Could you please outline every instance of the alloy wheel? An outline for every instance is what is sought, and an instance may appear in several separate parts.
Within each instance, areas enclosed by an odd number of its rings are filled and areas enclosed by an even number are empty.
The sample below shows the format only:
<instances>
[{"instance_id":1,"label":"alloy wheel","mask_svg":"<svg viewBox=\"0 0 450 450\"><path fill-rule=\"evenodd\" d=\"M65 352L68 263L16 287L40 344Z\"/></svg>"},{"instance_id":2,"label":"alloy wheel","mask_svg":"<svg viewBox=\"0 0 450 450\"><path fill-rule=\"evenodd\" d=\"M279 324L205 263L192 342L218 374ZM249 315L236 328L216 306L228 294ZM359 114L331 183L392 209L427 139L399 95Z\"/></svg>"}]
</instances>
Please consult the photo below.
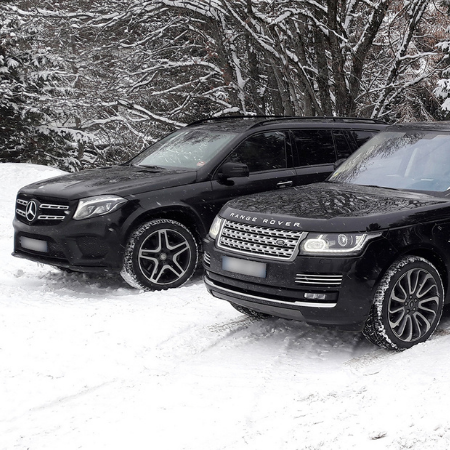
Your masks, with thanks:
<instances>
[{"instance_id":1,"label":"alloy wheel","mask_svg":"<svg viewBox=\"0 0 450 450\"><path fill-rule=\"evenodd\" d=\"M147 237L139 248L138 259L140 268L145 277L151 282L157 284L171 284L184 276L189 266L192 257L190 245L181 233L171 229L161 229L154 232Z\"/></svg>"},{"instance_id":2,"label":"alloy wheel","mask_svg":"<svg viewBox=\"0 0 450 450\"><path fill-rule=\"evenodd\" d=\"M389 298L388 309L388 314L389 324L392 331L397 338L404 342L413 342L418 340L427 333L435 322L440 310L440 304L438 287L434 278L428 271L422 268L413 268L405 273L396 283Z\"/></svg>"}]
</instances>

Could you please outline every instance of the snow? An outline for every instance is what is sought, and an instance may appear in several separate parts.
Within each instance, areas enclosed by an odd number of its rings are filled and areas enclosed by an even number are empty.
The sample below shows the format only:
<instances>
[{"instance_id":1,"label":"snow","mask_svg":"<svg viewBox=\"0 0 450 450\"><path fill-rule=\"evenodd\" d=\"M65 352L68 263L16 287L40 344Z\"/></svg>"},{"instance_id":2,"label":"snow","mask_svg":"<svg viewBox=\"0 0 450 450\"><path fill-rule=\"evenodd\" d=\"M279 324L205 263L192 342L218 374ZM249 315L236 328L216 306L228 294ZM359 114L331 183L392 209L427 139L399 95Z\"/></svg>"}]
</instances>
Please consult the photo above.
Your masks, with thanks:
<instances>
[{"instance_id":1,"label":"snow","mask_svg":"<svg viewBox=\"0 0 450 450\"><path fill-rule=\"evenodd\" d=\"M450 357L450 313L446 312L435 335L427 342L400 353L377 348L356 334L279 319L255 320L241 315L225 302L212 298L206 291L198 274L186 287L164 292L145 293L132 289L121 280L110 277L63 273L55 269L12 257L12 223L16 190L22 185L59 174L57 170L35 165L0 164L0 249L3 266L0 278L0 449L65 449L259 450L374 449L450 449Z\"/></svg>"}]
</instances>

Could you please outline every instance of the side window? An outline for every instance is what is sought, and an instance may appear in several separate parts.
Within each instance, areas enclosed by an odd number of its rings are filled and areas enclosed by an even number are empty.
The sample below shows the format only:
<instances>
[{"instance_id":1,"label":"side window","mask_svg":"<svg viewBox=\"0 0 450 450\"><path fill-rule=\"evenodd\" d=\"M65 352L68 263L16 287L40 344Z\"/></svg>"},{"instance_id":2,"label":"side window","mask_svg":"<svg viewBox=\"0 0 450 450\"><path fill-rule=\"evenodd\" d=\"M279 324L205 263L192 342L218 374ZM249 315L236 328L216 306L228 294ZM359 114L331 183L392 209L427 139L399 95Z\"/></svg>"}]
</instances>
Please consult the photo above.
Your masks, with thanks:
<instances>
[{"instance_id":1,"label":"side window","mask_svg":"<svg viewBox=\"0 0 450 450\"><path fill-rule=\"evenodd\" d=\"M284 132L264 132L252 136L248 138L237 147L229 156L225 162L234 162L247 164L250 173L255 172L286 168L287 167L286 158L286 141Z\"/></svg>"},{"instance_id":2,"label":"side window","mask_svg":"<svg viewBox=\"0 0 450 450\"><path fill-rule=\"evenodd\" d=\"M299 158L299 165L303 166L310 165L328 164L336 162L336 158L331 130L294 130L293 134Z\"/></svg>"},{"instance_id":3,"label":"side window","mask_svg":"<svg viewBox=\"0 0 450 450\"><path fill-rule=\"evenodd\" d=\"M357 143L358 148L371 138L376 134L377 134L377 131L359 130L354 130L351 132L355 139Z\"/></svg>"},{"instance_id":4,"label":"side window","mask_svg":"<svg viewBox=\"0 0 450 450\"><path fill-rule=\"evenodd\" d=\"M349 135L347 131L334 130L333 133L336 150L337 159L348 158L357 148L356 141L353 140L351 135Z\"/></svg>"}]
</instances>

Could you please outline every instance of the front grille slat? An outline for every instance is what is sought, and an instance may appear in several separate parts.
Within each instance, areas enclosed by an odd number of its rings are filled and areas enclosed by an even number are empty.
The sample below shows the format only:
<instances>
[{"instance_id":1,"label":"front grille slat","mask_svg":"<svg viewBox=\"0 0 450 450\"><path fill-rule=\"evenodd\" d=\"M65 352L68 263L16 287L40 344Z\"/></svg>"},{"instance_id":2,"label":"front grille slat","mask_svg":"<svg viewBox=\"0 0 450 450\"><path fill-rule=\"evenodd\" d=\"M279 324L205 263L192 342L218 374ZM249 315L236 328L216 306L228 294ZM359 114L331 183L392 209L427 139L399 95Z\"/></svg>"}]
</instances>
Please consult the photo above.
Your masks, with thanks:
<instances>
[{"instance_id":1,"label":"front grille slat","mask_svg":"<svg viewBox=\"0 0 450 450\"><path fill-rule=\"evenodd\" d=\"M43 215L39 215L38 218L38 220L57 220L61 221L64 220L65 216L61 216Z\"/></svg>"},{"instance_id":2,"label":"front grille slat","mask_svg":"<svg viewBox=\"0 0 450 450\"><path fill-rule=\"evenodd\" d=\"M300 284L314 286L327 286L338 287L342 284L343 275L335 274L337 275L329 274L296 274L295 283Z\"/></svg>"},{"instance_id":3,"label":"front grille slat","mask_svg":"<svg viewBox=\"0 0 450 450\"><path fill-rule=\"evenodd\" d=\"M68 210L69 208L70 207L66 205L54 204L41 204L40 207L40 209L45 209L64 210Z\"/></svg>"},{"instance_id":4,"label":"front grille slat","mask_svg":"<svg viewBox=\"0 0 450 450\"><path fill-rule=\"evenodd\" d=\"M287 230L246 224L225 220L224 224L219 237L218 244L220 248L232 250L244 254L269 258L288 261L294 259L298 252L298 248L299 244L306 233L298 231Z\"/></svg>"},{"instance_id":5,"label":"front grille slat","mask_svg":"<svg viewBox=\"0 0 450 450\"><path fill-rule=\"evenodd\" d=\"M211 262L211 257L209 253L207 252L205 252L203 256L205 264L209 266Z\"/></svg>"}]
</instances>

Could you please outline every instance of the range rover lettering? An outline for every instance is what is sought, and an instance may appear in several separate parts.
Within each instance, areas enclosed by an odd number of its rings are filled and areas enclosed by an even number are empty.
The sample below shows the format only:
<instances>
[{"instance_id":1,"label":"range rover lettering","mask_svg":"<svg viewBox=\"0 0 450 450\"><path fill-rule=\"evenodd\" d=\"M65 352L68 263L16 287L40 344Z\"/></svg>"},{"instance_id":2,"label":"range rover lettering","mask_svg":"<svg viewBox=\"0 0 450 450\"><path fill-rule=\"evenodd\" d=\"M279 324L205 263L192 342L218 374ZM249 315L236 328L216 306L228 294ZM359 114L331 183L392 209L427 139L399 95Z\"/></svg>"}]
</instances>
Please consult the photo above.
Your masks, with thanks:
<instances>
[{"instance_id":1,"label":"range rover lettering","mask_svg":"<svg viewBox=\"0 0 450 450\"><path fill-rule=\"evenodd\" d=\"M389 349L401 350L427 340L437 328L444 306L450 302L450 123L445 123L393 125L366 143L340 166L326 181L276 192L261 193L232 200L223 207L214 221L204 244L205 283L208 290L214 297L228 301L240 312L259 317L273 316L361 332L373 343Z\"/></svg>"},{"instance_id":2,"label":"range rover lettering","mask_svg":"<svg viewBox=\"0 0 450 450\"><path fill-rule=\"evenodd\" d=\"M189 280L196 268L204 237L214 217L225 202L237 196L324 180L332 172L335 161L347 157L365 141L387 126L380 121L337 118L301 118L235 117L200 121L172 133L123 165L79 172L32 184L19 190L16 204L14 250L13 255L64 269L83 272L119 272L129 284L140 289L165 289L179 286Z\"/></svg>"}]
</instances>

